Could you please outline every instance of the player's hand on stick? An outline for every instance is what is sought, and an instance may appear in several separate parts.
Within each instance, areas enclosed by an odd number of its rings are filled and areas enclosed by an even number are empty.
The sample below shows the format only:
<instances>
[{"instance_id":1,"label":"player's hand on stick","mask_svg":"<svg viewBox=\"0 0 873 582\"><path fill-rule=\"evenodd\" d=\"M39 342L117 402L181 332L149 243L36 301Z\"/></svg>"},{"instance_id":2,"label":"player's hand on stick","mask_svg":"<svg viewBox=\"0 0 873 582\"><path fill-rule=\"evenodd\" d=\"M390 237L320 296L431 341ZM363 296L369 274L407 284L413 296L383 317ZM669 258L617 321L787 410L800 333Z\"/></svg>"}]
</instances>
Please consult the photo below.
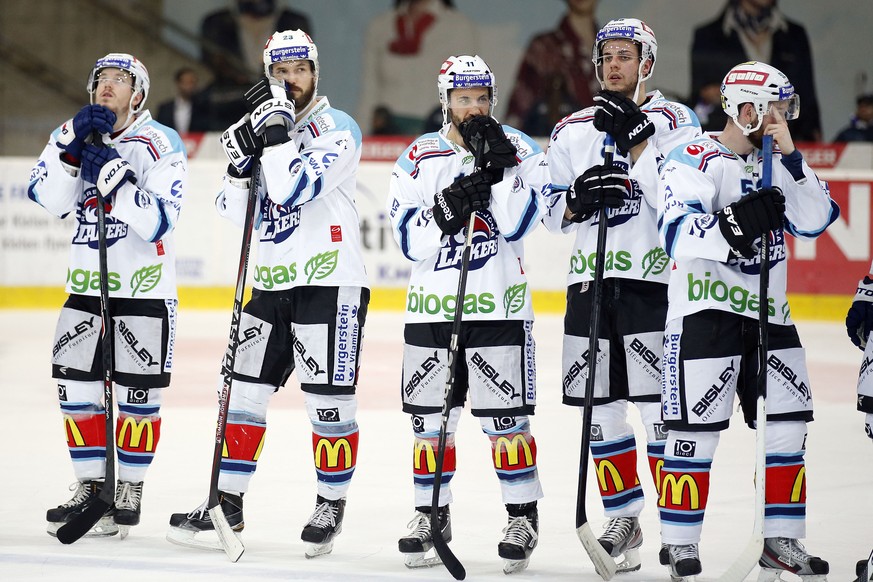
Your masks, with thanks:
<instances>
[{"instance_id":1,"label":"player's hand on stick","mask_svg":"<svg viewBox=\"0 0 873 582\"><path fill-rule=\"evenodd\" d=\"M245 94L245 99L250 116L251 124L255 133L260 136L264 136L266 147L289 141L287 133L295 124L295 105L288 97L282 82L274 79L272 81L263 76L259 81L252 86Z\"/></svg>"},{"instance_id":2,"label":"player's hand on stick","mask_svg":"<svg viewBox=\"0 0 873 582\"><path fill-rule=\"evenodd\" d=\"M130 164L122 158L116 149L88 144L82 149L82 177L87 182L95 184L104 198L109 199L114 195L121 186L128 182L136 184L136 176Z\"/></svg>"},{"instance_id":3,"label":"player's hand on stick","mask_svg":"<svg viewBox=\"0 0 873 582\"><path fill-rule=\"evenodd\" d=\"M82 150L85 146L86 140L94 131L104 134L111 133L116 120L116 114L102 105L89 105L84 107L71 119L66 122L62 127L56 143L68 156L69 161L79 162L82 157Z\"/></svg>"},{"instance_id":4,"label":"player's hand on stick","mask_svg":"<svg viewBox=\"0 0 873 582\"><path fill-rule=\"evenodd\" d=\"M595 128L599 131L607 133L614 138L617 146L624 152L629 152L632 147L640 144L655 133L654 124L635 102L618 92L605 90L597 93L594 99L596 106L594 121Z\"/></svg>"},{"instance_id":5,"label":"player's hand on stick","mask_svg":"<svg viewBox=\"0 0 873 582\"><path fill-rule=\"evenodd\" d=\"M863 350L865 349L871 329L873 329L873 279L866 275L858 284L857 290L852 304L847 314L846 321L847 332L853 344Z\"/></svg>"},{"instance_id":6,"label":"player's hand on stick","mask_svg":"<svg viewBox=\"0 0 873 582\"><path fill-rule=\"evenodd\" d=\"M517 149L506 135L501 125L492 117L488 115L477 115L462 123L459 128L466 147L473 153L482 151L482 160L476 160L485 169L494 170L512 167L516 166L518 162L516 157Z\"/></svg>"},{"instance_id":7,"label":"player's hand on stick","mask_svg":"<svg viewBox=\"0 0 873 582\"><path fill-rule=\"evenodd\" d=\"M451 236L459 233L472 212L487 209L490 204L492 175L486 171L479 171L472 174L458 178L449 186L436 195L433 211L435 221L443 233Z\"/></svg>"},{"instance_id":8,"label":"player's hand on stick","mask_svg":"<svg viewBox=\"0 0 873 582\"><path fill-rule=\"evenodd\" d=\"M258 155L263 148L263 140L255 134L248 114L247 114L227 129L220 138L221 145L230 163L227 173L236 178L251 177L253 156Z\"/></svg>"},{"instance_id":9,"label":"player's hand on stick","mask_svg":"<svg viewBox=\"0 0 873 582\"><path fill-rule=\"evenodd\" d=\"M774 188L764 188L747 195L716 213L720 230L734 252L748 259L754 258L757 253L753 243L758 240L763 233L768 233L782 227L783 217L785 210L785 198L780 189Z\"/></svg>"},{"instance_id":10,"label":"player's hand on stick","mask_svg":"<svg viewBox=\"0 0 873 582\"><path fill-rule=\"evenodd\" d=\"M568 219L574 222L583 222L604 208L619 208L623 206L628 193L627 181L629 176L619 167L599 165L590 168L577 178L566 193L566 205L571 215Z\"/></svg>"}]
</instances>

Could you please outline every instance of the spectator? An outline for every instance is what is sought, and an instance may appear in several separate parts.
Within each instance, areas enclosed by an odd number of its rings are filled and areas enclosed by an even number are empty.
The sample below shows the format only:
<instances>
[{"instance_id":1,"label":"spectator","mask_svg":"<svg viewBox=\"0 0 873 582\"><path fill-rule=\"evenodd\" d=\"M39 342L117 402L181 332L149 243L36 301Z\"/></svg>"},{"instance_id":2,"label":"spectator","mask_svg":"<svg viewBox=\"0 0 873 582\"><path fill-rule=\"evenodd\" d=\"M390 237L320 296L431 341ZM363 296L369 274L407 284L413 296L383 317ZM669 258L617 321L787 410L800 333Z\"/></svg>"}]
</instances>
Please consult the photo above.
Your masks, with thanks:
<instances>
[{"instance_id":1,"label":"spectator","mask_svg":"<svg viewBox=\"0 0 873 582\"><path fill-rule=\"evenodd\" d=\"M199 84L199 79L196 71L190 67L182 67L176 71L174 78L176 89L176 97L159 104L156 121L174 129L181 134L192 132L203 132L209 129L208 115L202 97L198 94Z\"/></svg>"},{"instance_id":2,"label":"spectator","mask_svg":"<svg viewBox=\"0 0 873 582\"><path fill-rule=\"evenodd\" d=\"M847 142L858 141L873 142L873 94L866 94L858 97L856 101L856 110L854 115L850 120L849 125L840 131L834 139L835 142Z\"/></svg>"},{"instance_id":3,"label":"spectator","mask_svg":"<svg viewBox=\"0 0 873 582\"><path fill-rule=\"evenodd\" d=\"M803 115L792 126L792 136L799 141L821 141L820 112L815 90L811 49L806 30L802 25L787 19L777 7L777 0L729 0L722 13L714 20L695 29L691 51L692 71L691 98L704 130L721 130L728 118L714 103L723 77L736 63L755 60L767 63L782 71L793 82L796 93L802 97Z\"/></svg>"},{"instance_id":4,"label":"spectator","mask_svg":"<svg viewBox=\"0 0 873 582\"><path fill-rule=\"evenodd\" d=\"M593 104L593 96L600 88L592 60L592 49L598 28L593 16L598 0L567 0L567 11L556 29L538 35L532 39L526 50L519 68L508 108L507 123L533 136L548 136L558 121L569 114Z\"/></svg>"},{"instance_id":5,"label":"spectator","mask_svg":"<svg viewBox=\"0 0 873 582\"><path fill-rule=\"evenodd\" d=\"M208 86L203 95L209 109L209 130L222 131L246 113L246 106L241 94L261 75L263 69L262 58L264 43L275 30L301 29L311 35L312 28L307 17L300 13L286 9L278 11L275 0L235 0L234 7L225 8L206 15L201 24L200 34L204 42L202 50L202 61L214 74L214 82Z\"/></svg>"},{"instance_id":6,"label":"spectator","mask_svg":"<svg viewBox=\"0 0 873 582\"><path fill-rule=\"evenodd\" d=\"M477 35L473 22L454 8L452 0L395 0L393 9L375 17L368 26L363 54L362 71L362 88L357 118L364 134L372 134L377 107L388 107L393 123L400 134L418 134L422 132L425 119L438 104L435 94L432 99L421 99L422 94L431 95L426 89L431 86L433 70L438 70L446 55L463 53L476 54L478 48Z\"/></svg>"}]
</instances>

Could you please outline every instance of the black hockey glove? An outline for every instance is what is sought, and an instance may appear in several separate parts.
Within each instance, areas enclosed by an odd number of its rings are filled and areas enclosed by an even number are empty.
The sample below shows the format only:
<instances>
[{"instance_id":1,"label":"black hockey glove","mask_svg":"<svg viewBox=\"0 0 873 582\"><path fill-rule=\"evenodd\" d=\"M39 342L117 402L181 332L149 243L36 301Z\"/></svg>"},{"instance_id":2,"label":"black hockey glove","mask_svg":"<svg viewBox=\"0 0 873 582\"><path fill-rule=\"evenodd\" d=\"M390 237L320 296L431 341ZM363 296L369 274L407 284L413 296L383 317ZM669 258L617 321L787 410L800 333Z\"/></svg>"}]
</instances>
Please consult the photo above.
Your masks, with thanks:
<instances>
[{"instance_id":1,"label":"black hockey glove","mask_svg":"<svg viewBox=\"0 0 873 582\"><path fill-rule=\"evenodd\" d=\"M255 134L247 114L227 129L220 137L220 142L225 154L230 162L228 173L235 177L245 178L250 176L253 156L259 155L263 148L263 140Z\"/></svg>"},{"instance_id":2,"label":"black hockey glove","mask_svg":"<svg viewBox=\"0 0 873 582\"><path fill-rule=\"evenodd\" d=\"M592 167L578 177L568 190L566 194L566 204L568 209L572 214L570 221L580 223L586 220L603 208L620 208L623 204L628 193L627 180L629 176L619 167L601 165Z\"/></svg>"},{"instance_id":3,"label":"black hockey glove","mask_svg":"<svg viewBox=\"0 0 873 582\"><path fill-rule=\"evenodd\" d=\"M492 175L486 171L477 171L472 174L458 178L448 187L436 194L433 209L434 220L444 234L451 236L459 233L472 212L487 209L490 204Z\"/></svg>"},{"instance_id":4,"label":"black hockey glove","mask_svg":"<svg viewBox=\"0 0 873 582\"><path fill-rule=\"evenodd\" d=\"M482 149L482 159L475 162L484 169L493 170L514 167L518 163L516 157L517 149L507 137L502 127L493 117L485 115L478 115L460 124L459 129L466 146L474 155ZM496 177L497 172L493 172L492 178ZM502 171L498 177L502 180Z\"/></svg>"},{"instance_id":5,"label":"black hockey glove","mask_svg":"<svg viewBox=\"0 0 873 582\"><path fill-rule=\"evenodd\" d=\"M873 327L873 279L865 275L863 280L859 281L854 300L847 314L846 321L847 332L853 344L865 351L869 335Z\"/></svg>"},{"instance_id":6,"label":"black hockey glove","mask_svg":"<svg viewBox=\"0 0 873 582\"><path fill-rule=\"evenodd\" d=\"M751 193L715 213L718 218L718 225L723 235L735 253L749 259L754 258L756 251L753 243L760 238L762 234L781 228L785 209L785 198L779 188L764 188Z\"/></svg>"},{"instance_id":7,"label":"black hockey glove","mask_svg":"<svg viewBox=\"0 0 873 582\"><path fill-rule=\"evenodd\" d=\"M288 97L283 84L271 83L265 76L258 81L244 95L254 132L258 135L263 137L267 147L284 143L290 140L288 133L295 123L295 105Z\"/></svg>"},{"instance_id":8,"label":"black hockey glove","mask_svg":"<svg viewBox=\"0 0 873 582\"><path fill-rule=\"evenodd\" d=\"M594 127L599 131L607 133L614 138L617 146L624 152L629 152L632 147L640 144L655 133L654 123L640 109L636 103L622 94L614 91L600 91L594 98L596 105L594 121Z\"/></svg>"}]
</instances>

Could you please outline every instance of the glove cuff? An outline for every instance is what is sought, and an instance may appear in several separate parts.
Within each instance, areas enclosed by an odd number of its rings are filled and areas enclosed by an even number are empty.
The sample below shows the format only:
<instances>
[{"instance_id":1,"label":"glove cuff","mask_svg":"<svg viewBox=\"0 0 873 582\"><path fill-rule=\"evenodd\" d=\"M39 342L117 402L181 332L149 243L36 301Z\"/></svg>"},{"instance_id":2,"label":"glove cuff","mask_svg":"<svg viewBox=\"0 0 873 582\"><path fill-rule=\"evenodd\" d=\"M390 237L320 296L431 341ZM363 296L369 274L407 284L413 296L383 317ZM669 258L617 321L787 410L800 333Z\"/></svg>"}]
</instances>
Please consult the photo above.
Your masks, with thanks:
<instances>
[{"instance_id":1,"label":"glove cuff","mask_svg":"<svg viewBox=\"0 0 873 582\"><path fill-rule=\"evenodd\" d=\"M103 196L107 198L114 194L123 185L128 181L136 183L135 175L130 164L124 159L118 157L107 161L100 170L97 186Z\"/></svg>"},{"instance_id":2,"label":"glove cuff","mask_svg":"<svg viewBox=\"0 0 873 582\"><path fill-rule=\"evenodd\" d=\"M265 147L270 147L286 143L290 140L285 123L280 123L277 125L269 125L265 128L264 137Z\"/></svg>"}]
</instances>

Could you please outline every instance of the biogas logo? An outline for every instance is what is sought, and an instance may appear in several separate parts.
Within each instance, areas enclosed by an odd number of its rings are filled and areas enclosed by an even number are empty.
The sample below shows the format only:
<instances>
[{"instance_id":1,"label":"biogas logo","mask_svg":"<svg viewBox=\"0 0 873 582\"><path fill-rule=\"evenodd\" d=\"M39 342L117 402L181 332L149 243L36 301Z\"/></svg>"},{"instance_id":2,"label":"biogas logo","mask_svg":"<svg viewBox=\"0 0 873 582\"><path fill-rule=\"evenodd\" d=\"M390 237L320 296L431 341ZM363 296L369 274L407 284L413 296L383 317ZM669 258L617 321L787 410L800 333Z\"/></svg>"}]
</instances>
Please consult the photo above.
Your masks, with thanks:
<instances>
[{"instance_id":1,"label":"biogas logo","mask_svg":"<svg viewBox=\"0 0 873 582\"><path fill-rule=\"evenodd\" d=\"M714 301L720 303L727 303L731 310L737 313L753 312L757 313L760 309L759 296L740 286L729 287L725 282L717 279L712 281L710 272L705 272L703 279L696 279L693 273L688 274L688 302L703 301ZM768 316L776 316L774 297L768 297Z\"/></svg>"},{"instance_id":2,"label":"biogas logo","mask_svg":"<svg viewBox=\"0 0 873 582\"><path fill-rule=\"evenodd\" d=\"M407 294L407 312L412 313L435 315L441 314L448 321L453 320L456 303L456 298L455 294L441 296L434 294L426 294L423 287L419 287L417 291L411 286ZM463 315L480 314L489 314L494 312L496 306L493 294L489 293L475 294L471 293L464 296Z\"/></svg>"},{"instance_id":3,"label":"biogas logo","mask_svg":"<svg viewBox=\"0 0 873 582\"><path fill-rule=\"evenodd\" d=\"M583 274L589 271L593 277L596 266L596 252L588 255L583 254L581 249L577 249L576 253L570 257L570 272L576 274ZM632 257L630 252L622 250L616 252L608 251L606 255L606 260L604 266L604 272L614 271L613 270L625 272L630 270L632 266Z\"/></svg>"},{"instance_id":4,"label":"biogas logo","mask_svg":"<svg viewBox=\"0 0 873 582\"><path fill-rule=\"evenodd\" d=\"M71 290L75 293L83 294L89 290L99 291L100 287L100 276L99 271L91 271L80 269L68 269L66 283L70 285ZM107 281L109 291L119 291L121 287L119 272L107 272Z\"/></svg>"},{"instance_id":5,"label":"biogas logo","mask_svg":"<svg viewBox=\"0 0 873 582\"><path fill-rule=\"evenodd\" d=\"M283 265L270 266L262 265L256 265L254 269L254 280L260 283L263 288L268 290L278 285L294 282L297 277L297 267L296 262L287 266Z\"/></svg>"}]
</instances>

